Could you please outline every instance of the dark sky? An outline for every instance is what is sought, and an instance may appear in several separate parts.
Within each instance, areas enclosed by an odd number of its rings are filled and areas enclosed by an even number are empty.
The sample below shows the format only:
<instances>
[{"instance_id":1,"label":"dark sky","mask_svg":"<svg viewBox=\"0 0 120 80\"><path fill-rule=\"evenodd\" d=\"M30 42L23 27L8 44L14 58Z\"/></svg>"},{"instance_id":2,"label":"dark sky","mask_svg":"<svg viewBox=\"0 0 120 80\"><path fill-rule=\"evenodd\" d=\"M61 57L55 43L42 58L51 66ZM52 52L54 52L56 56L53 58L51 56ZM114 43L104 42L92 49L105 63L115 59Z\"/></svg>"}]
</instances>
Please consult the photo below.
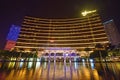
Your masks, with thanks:
<instances>
[{"instance_id":1,"label":"dark sky","mask_svg":"<svg viewBox=\"0 0 120 80\"><path fill-rule=\"evenodd\" d=\"M120 30L120 19L120 0L0 0L0 49L3 49L6 41L6 38L7 34L9 31L10 26L13 24L20 26L21 26L21 24L25 15L33 16L33 17L50 18L69 18L80 17L80 12L87 9L87 10L91 10L96 9L98 10L102 18L103 23L104 22L111 19L114 19L115 23Z\"/></svg>"}]
</instances>

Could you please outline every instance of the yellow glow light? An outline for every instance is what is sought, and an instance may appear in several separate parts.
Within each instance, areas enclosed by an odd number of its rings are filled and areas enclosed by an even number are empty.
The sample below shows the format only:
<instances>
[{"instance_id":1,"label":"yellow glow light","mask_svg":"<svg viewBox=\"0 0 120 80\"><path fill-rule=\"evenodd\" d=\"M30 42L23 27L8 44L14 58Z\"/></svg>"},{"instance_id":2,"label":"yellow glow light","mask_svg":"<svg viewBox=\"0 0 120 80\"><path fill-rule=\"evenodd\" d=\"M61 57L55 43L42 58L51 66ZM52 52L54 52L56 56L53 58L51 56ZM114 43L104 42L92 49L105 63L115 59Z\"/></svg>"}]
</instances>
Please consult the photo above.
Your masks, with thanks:
<instances>
[{"instance_id":1,"label":"yellow glow light","mask_svg":"<svg viewBox=\"0 0 120 80\"><path fill-rule=\"evenodd\" d=\"M85 15L96 12L96 10L91 10L93 11L85 11L81 13L83 16L87 16Z\"/></svg>"}]
</instances>

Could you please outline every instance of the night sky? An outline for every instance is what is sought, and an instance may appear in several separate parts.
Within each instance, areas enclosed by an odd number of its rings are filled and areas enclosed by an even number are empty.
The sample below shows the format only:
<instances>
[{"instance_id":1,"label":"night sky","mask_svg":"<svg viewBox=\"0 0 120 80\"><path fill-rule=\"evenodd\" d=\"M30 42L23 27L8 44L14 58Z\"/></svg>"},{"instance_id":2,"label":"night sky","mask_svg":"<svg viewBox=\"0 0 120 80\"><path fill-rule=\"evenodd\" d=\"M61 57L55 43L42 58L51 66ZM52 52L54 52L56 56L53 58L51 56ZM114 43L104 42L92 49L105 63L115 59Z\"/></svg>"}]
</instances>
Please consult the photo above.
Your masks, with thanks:
<instances>
[{"instance_id":1,"label":"night sky","mask_svg":"<svg viewBox=\"0 0 120 80\"><path fill-rule=\"evenodd\" d=\"M102 22L104 22L108 20L112 19L114 20L116 25L119 29L120 32L119 24L120 26L120 0L0 0L0 49L3 49L6 41L6 38L7 34L9 31L10 26L13 24L20 26L21 26L21 24L25 15L34 16L32 17L49 18L69 18L80 17L81 13L79 12L86 10L90 10L97 9L99 12L101 16L102 20Z\"/></svg>"}]
</instances>

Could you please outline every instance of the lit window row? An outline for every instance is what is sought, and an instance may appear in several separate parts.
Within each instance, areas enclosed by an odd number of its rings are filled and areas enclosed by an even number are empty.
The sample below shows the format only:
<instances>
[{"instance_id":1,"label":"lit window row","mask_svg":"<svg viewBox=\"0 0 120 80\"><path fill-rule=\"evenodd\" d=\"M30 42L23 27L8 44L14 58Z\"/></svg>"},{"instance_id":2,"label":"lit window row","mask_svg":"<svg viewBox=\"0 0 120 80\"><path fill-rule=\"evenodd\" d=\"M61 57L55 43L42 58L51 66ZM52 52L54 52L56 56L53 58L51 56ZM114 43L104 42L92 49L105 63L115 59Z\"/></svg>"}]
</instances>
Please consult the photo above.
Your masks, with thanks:
<instances>
[{"instance_id":1,"label":"lit window row","mask_svg":"<svg viewBox=\"0 0 120 80\"><path fill-rule=\"evenodd\" d=\"M84 36L84 33L90 33L91 32L91 30L80 32L82 31L78 32L68 32L70 33L66 32L62 33L64 32L55 32L57 33L50 31L52 32L41 32L43 33L37 32L31 32L33 31L29 32L28 30L24 31L26 30L22 31L21 32L21 33L28 34L36 34L34 33L39 34L44 34L49 35L47 34L60 35L65 35L69 34L71 36L73 34L79 35L79 36L83 34ZM103 30L99 30L93 31L92 32L96 34L96 33L101 34L99 33L104 33L106 32L102 29Z\"/></svg>"},{"instance_id":2,"label":"lit window row","mask_svg":"<svg viewBox=\"0 0 120 80\"><path fill-rule=\"evenodd\" d=\"M23 24L24 23L29 23L40 24L44 24L49 25L49 24L53 25L57 25L55 26L60 25L64 25L69 24L67 25L72 24L82 24L83 25L87 23L88 25L88 23L92 23L101 22L101 20L100 19L94 20L95 19L90 19L88 20L87 20L83 22L79 21L80 20L76 21L68 22L66 21L65 23L65 21L61 23L62 22L55 22L57 21L52 22L52 21L47 22L41 21L38 22L29 20L24 20Z\"/></svg>"},{"instance_id":3,"label":"lit window row","mask_svg":"<svg viewBox=\"0 0 120 80\"><path fill-rule=\"evenodd\" d=\"M79 29L71 29L63 30L53 29L55 28L49 29L51 28L40 30L41 29L29 28L24 28L23 26L22 30L25 30L36 31L34 32L39 31L37 32L42 31L48 32L48 31L61 32L66 32L75 31L79 31L90 30L88 29L92 27L86 28L80 28L76 27ZM100 27L93 27L91 28L95 30L96 28L96 30L103 29L103 26L98 26Z\"/></svg>"},{"instance_id":4,"label":"lit window row","mask_svg":"<svg viewBox=\"0 0 120 80\"><path fill-rule=\"evenodd\" d=\"M62 26L76 26L81 25L81 26L85 25L89 25L89 24L93 25L101 22L100 20L96 22L94 22L88 21L84 23L77 23L71 24L73 23L69 24L60 24L58 25L57 23L57 25L53 23L46 24L38 23L27 22L25 21L22 23L30 25L43 26L59 26L57 27Z\"/></svg>"},{"instance_id":5,"label":"lit window row","mask_svg":"<svg viewBox=\"0 0 120 80\"><path fill-rule=\"evenodd\" d=\"M88 17L87 18L85 17L81 18L77 18L63 19L48 19L38 18L27 16L26 15L24 20L39 21L37 22L41 21L48 22L52 21L57 23L57 22L61 23L60 22L64 23L65 22L71 22L69 23L76 21L87 21ZM89 16L90 20L92 18L94 18L99 19L99 15L97 14L93 14L95 15ZM92 19L94 20L96 19Z\"/></svg>"}]
</instances>

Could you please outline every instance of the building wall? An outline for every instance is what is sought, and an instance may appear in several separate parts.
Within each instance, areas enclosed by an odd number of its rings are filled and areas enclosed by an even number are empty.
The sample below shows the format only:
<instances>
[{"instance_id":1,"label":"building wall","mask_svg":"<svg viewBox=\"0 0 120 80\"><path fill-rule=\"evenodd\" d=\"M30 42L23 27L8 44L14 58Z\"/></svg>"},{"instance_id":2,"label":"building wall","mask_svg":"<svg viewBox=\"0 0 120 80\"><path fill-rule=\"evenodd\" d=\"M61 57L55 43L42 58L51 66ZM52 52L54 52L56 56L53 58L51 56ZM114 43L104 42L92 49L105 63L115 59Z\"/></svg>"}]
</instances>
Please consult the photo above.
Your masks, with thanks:
<instances>
[{"instance_id":1,"label":"building wall","mask_svg":"<svg viewBox=\"0 0 120 80\"><path fill-rule=\"evenodd\" d=\"M69 47L71 48L80 50L88 47L91 48L93 48L95 44L100 43L108 43L108 40L106 34L104 30L103 24L101 23L101 19L99 15L97 13L93 13L93 14L79 18L61 19L48 19L38 18L27 16L25 16L21 29L20 34L15 47L16 48L20 49L21 48L29 50L36 48L34 49L41 49L47 47Z\"/></svg>"}]
</instances>

